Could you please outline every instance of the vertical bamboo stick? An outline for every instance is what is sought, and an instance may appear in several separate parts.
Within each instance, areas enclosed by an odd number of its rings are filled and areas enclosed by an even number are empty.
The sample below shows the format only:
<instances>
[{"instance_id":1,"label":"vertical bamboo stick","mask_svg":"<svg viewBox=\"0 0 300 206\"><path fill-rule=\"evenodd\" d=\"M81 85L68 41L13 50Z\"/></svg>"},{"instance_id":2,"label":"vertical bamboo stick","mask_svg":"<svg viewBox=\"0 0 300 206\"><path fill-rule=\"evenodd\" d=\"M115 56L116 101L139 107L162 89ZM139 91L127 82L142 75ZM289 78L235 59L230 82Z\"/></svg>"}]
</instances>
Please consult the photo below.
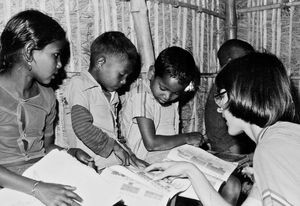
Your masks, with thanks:
<instances>
[{"instance_id":1,"label":"vertical bamboo stick","mask_svg":"<svg viewBox=\"0 0 300 206\"><path fill-rule=\"evenodd\" d=\"M110 28L112 28L111 23L111 15L110 15L111 13L109 5L109 2L112 2L110 1L103 0L102 3L103 1L103 5L104 17L105 17L104 21L104 25L105 31L109 31L113 29Z\"/></svg>"},{"instance_id":2,"label":"vertical bamboo stick","mask_svg":"<svg viewBox=\"0 0 300 206\"><path fill-rule=\"evenodd\" d=\"M81 71L82 68L81 55L82 55L81 46L81 30L80 13L81 13L80 10L79 0L76 0L76 21L77 27L76 32L77 36L76 41L77 48L78 60L78 67Z\"/></svg>"},{"instance_id":3,"label":"vertical bamboo stick","mask_svg":"<svg viewBox=\"0 0 300 206\"><path fill-rule=\"evenodd\" d=\"M209 15L205 15L206 17L206 22L207 26L206 33L206 54L207 64L207 68L211 69L209 68L211 68L211 64L210 60L212 59L209 58L210 54L210 41L209 43L210 37L209 39L210 33L210 28L209 30L210 23L209 25L210 21ZM205 7L207 8L209 4L210 1L206 0L205 2L206 6Z\"/></svg>"},{"instance_id":4,"label":"vertical bamboo stick","mask_svg":"<svg viewBox=\"0 0 300 206\"><path fill-rule=\"evenodd\" d=\"M147 14L147 7L145 1L146 0L131 0L131 13L133 18L134 24L134 26L136 33L138 49L141 54L142 66L141 72L144 73L148 72L149 67L154 64L154 53L151 35L150 28L149 20Z\"/></svg>"},{"instance_id":5,"label":"vertical bamboo stick","mask_svg":"<svg viewBox=\"0 0 300 206\"><path fill-rule=\"evenodd\" d=\"M255 28L256 24L255 19L256 14L254 11L251 16L252 21L251 21L252 23L251 28L252 26L251 39L251 45L253 45L254 47L255 43L255 30L256 26ZM252 7L255 7L256 5L254 0L252 2Z\"/></svg>"},{"instance_id":6,"label":"vertical bamboo stick","mask_svg":"<svg viewBox=\"0 0 300 206\"><path fill-rule=\"evenodd\" d=\"M236 13L235 4L235 0L229 0L225 1L225 14L226 18L225 23L225 39L232 39L237 37L237 29L236 24L237 26Z\"/></svg>"},{"instance_id":7,"label":"vertical bamboo stick","mask_svg":"<svg viewBox=\"0 0 300 206\"><path fill-rule=\"evenodd\" d=\"M272 33L271 37L272 41L271 42L271 52L274 53L275 53L276 48L275 46L276 40L275 42L276 34L276 9L272 9L272 13L271 26L271 35ZM277 1L278 0L273 0L273 3L276 3Z\"/></svg>"},{"instance_id":8,"label":"vertical bamboo stick","mask_svg":"<svg viewBox=\"0 0 300 206\"><path fill-rule=\"evenodd\" d=\"M214 32L215 32L214 29L214 16L210 16L211 21L210 32L210 51L209 56L211 64L211 65L214 69L215 72L216 66L215 68L216 62L214 61L215 59L215 55L213 51L214 51L214 35L215 37ZM211 9L213 12L215 8L214 1L214 0L212 0L211 3Z\"/></svg>"},{"instance_id":9,"label":"vertical bamboo stick","mask_svg":"<svg viewBox=\"0 0 300 206\"><path fill-rule=\"evenodd\" d=\"M182 48L186 48L186 42L187 26L187 8L183 8L183 12L182 27L183 25L182 34ZM182 1L186 3L187 1L188 0L184 0Z\"/></svg>"},{"instance_id":10,"label":"vertical bamboo stick","mask_svg":"<svg viewBox=\"0 0 300 206\"><path fill-rule=\"evenodd\" d=\"M177 46L181 46L180 40L181 36L181 19L182 11L181 7L178 7L177 10L177 28L176 26L177 31L176 44Z\"/></svg>"},{"instance_id":11,"label":"vertical bamboo stick","mask_svg":"<svg viewBox=\"0 0 300 206\"><path fill-rule=\"evenodd\" d=\"M165 15L165 4L163 1L162 6L162 16L163 30L163 37L162 48L164 49L166 46L166 30Z\"/></svg>"},{"instance_id":12,"label":"vertical bamboo stick","mask_svg":"<svg viewBox=\"0 0 300 206\"><path fill-rule=\"evenodd\" d=\"M255 40L256 40L255 43L255 48L259 48L259 40L260 34L259 36L260 29L259 24L260 26L260 22L259 19L260 21L259 15L260 11L255 12L256 16L255 14L256 18L256 31L255 35L256 33L255 37L256 35ZM256 0L256 5L259 6L259 0Z\"/></svg>"},{"instance_id":13,"label":"vertical bamboo stick","mask_svg":"<svg viewBox=\"0 0 300 206\"><path fill-rule=\"evenodd\" d=\"M197 65L199 68L200 70L200 63L201 65L200 56L200 37L201 39L200 34L200 18L201 14L197 12L196 13L196 20L195 24L196 36L195 45L196 43L195 51L196 49L195 56L195 57ZM200 0L196 0L196 5L199 6L200 6Z\"/></svg>"},{"instance_id":14,"label":"vertical bamboo stick","mask_svg":"<svg viewBox=\"0 0 300 206\"><path fill-rule=\"evenodd\" d=\"M263 12L263 48L266 49L267 49L267 12L265 9ZM267 0L264 0L264 3L262 4L266 5L267 4Z\"/></svg>"},{"instance_id":15,"label":"vertical bamboo stick","mask_svg":"<svg viewBox=\"0 0 300 206\"><path fill-rule=\"evenodd\" d=\"M100 22L100 27L101 29L97 35L97 36L94 37L97 37L98 35L107 31L106 28L106 16L104 7L104 3L103 1L105 0L100 0L98 4L97 5L98 7L93 8L98 10L98 13L100 10L100 15L98 15L99 19L98 20L98 25Z\"/></svg>"},{"instance_id":16,"label":"vertical bamboo stick","mask_svg":"<svg viewBox=\"0 0 300 206\"><path fill-rule=\"evenodd\" d=\"M169 5L170 17L170 45L173 45L173 40L174 42L173 37L174 39L173 32L173 28L174 30L173 25L173 7L170 3Z\"/></svg>"},{"instance_id":17,"label":"vertical bamboo stick","mask_svg":"<svg viewBox=\"0 0 300 206\"><path fill-rule=\"evenodd\" d=\"M110 1L111 5L111 9L112 25L112 29L116 31L116 30L120 30L118 28L117 20L118 22L117 17L118 17L117 12L117 8L116 1Z\"/></svg>"},{"instance_id":18,"label":"vertical bamboo stick","mask_svg":"<svg viewBox=\"0 0 300 206\"><path fill-rule=\"evenodd\" d=\"M218 18L216 18L217 22L216 23L217 27L216 42L216 48L219 49L220 47L220 19ZM216 3L217 7L217 11L221 10L220 9L219 4L220 6L220 4L219 0L217 0ZM218 63L217 66L219 65Z\"/></svg>"},{"instance_id":19,"label":"vertical bamboo stick","mask_svg":"<svg viewBox=\"0 0 300 206\"><path fill-rule=\"evenodd\" d=\"M121 24L122 30L120 31L125 32L126 31L125 26L125 10L124 6L125 8L125 3L123 2L121 2L121 18L122 16L121 20Z\"/></svg>"},{"instance_id":20,"label":"vertical bamboo stick","mask_svg":"<svg viewBox=\"0 0 300 206\"><path fill-rule=\"evenodd\" d=\"M289 23L290 21L289 28L289 42L288 51L289 49L288 54L288 63L287 72L290 77L291 72L291 68L292 66L291 62L292 56L292 46L293 30L293 19L295 7L293 6L291 6L290 11L290 16Z\"/></svg>"},{"instance_id":21,"label":"vertical bamboo stick","mask_svg":"<svg viewBox=\"0 0 300 206\"><path fill-rule=\"evenodd\" d=\"M248 28L247 37L247 41L251 43L252 39L251 41L251 34L252 28L251 24L252 26L251 22L252 16L252 12L248 12L247 15L247 22ZM251 0L248 0L247 4L247 8L250 8L251 6Z\"/></svg>"},{"instance_id":22,"label":"vertical bamboo stick","mask_svg":"<svg viewBox=\"0 0 300 206\"><path fill-rule=\"evenodd\" d=\"M191 16L192 20L192 52L194 56L195 59L196 56L196 40L197 36L196 31L196 13L193 9L192 12L192 18ZM196 6L195 1L196 0L192 0L191 3L191 4L195 4Z\"/></svg>"},{"instance_id":23,"label":"vertical bamboo stick","mask_svg":"<svg viewBox=\"0 0 300 206\"><path fill-rule=\"evenodd\" d=\"M277 36L276 51L276 55L279 56L280 56L281 50L281 8L278 8L277 11ZM283 0L279 0L278 3L281 3L282 1Z\"/></svg>"},{"instance_id":24,"label":"vertical bamboo stick","mask_svg":"<svg viewBox=\"0 0 300 206\"><path fill-rule=\"evenodd\" d=\"M69 2L68 0L64 0L64 11L66 20L67 34L68 39L71 40L72 31L71 26L70 15L69 11L70 12ZM71 44L70 46L70 64L69 62L70 67L70 71L75 71L75 68L73 58L74 58L73 53L73 49Z\"/></svg>"},{"instance_id":25,"label":"vertical bamboo stick","mask_svg":"<svg viewBox=\"0 0 300 206\"><path fill-rule=\"evenodd\" d=\"M154 2L154 45L155 55L157 56L160 50L159 47L159 19L158 2Z\"/></svg>"},{"instance_id":26,"label":"vertical bamboo stick","mask_svg":"<svg viewBox=\"0 0 300 206\"><path fill-rule=\"evenodd\" d=\"M200 55L200 68L199 66L200 72L203 72L204 64L204 39L205 31L204 33L205 29L204 31L205 23L205 14L203 13L201 13L201 25L200 30L201 28L200 33L201 38L200 41L200 52L201 50L199 57ZM201 5L203 7L205 7L205 0L202 0Z\"/></svg>"},{"instance_id":27,"label":"vertical bamboo stick","mask_svg":"<svg viewBox=\"0 0 300 206\"><path fill-rule=\"evenodd\" d=\"M94 12L94 39L98 36L100 32L99 23L100 16L99 11L99 7L98 0L92 0L93 4Z\"/></svg>"}]
</instances>

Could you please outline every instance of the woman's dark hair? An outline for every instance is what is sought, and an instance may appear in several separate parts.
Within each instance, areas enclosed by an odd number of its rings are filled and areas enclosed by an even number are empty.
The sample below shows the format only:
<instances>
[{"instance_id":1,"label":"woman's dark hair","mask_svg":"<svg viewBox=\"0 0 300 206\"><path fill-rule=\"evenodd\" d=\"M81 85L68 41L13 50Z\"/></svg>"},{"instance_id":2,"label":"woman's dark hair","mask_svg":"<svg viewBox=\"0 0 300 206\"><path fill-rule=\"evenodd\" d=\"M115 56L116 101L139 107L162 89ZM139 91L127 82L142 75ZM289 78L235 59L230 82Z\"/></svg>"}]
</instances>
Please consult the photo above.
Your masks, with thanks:
<instances>
[{"instance_id":1,"label":"woman's dark hair","mask_svg":"<svg viewBox=\"0 0 300 206\"><path fill-rule=\"evenodd\" d=\"M295 106L292 97L289 78L282 63L275 55L264 53L255 52L231 61L220 71L216 78L215 82L218 90L225 89L229 99L226 107L234 116L252 124L255 124L261 127L265 127L273 124L278 121L289 121L293 122L295 117Z\"/></svg>"},{"instance_id":2,"label":"woman's dark hair","mask_svg":"<svg viewBox=\"0 0 300 206\"><path fill-rule=\"evenodd\" d=\"M43 49L46 45L53 42L57 40L66 40L66 34L64 30L57 21L45 14L39 11L35 10L27 10L19 13L14 16L9 20L4 29L1 35L1 41L0 64L0 71L5 71L11 67L13 63L19 61L21 54L21 50L28 42L32 41L34 44L34 49L39 50Z\"/></svg>"},{"instance_id":3,"label":"woman's dark hair","mask_svg":"<svg viewBox=\"0 0 300 206\"><path fill-rule=\"evenodd\" d=\"M193 57L191 53L184 49L176 46L172 46L167 48L160 52L160 53L156 60L154 65L155 69L155 76L162 77L166 74L169 74L172 78L176 78L181 85L186 86L192 81L194 85L197 85L199 80L199 72L197 68Z\"/></svg>"}]
</instances>

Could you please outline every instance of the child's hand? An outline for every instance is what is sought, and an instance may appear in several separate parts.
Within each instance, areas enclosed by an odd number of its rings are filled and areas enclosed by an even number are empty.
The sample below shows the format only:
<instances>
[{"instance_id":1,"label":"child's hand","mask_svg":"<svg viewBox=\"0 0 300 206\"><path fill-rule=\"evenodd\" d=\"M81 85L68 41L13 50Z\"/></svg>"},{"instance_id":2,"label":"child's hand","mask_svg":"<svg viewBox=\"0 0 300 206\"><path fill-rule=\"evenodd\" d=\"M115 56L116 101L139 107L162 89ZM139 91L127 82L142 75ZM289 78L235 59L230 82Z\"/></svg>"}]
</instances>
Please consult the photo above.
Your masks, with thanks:
<instances>
[{"instance_id":1,"label":"child's hand","mask_svg":"<svg viewBox=\"0 0 300 206\"><path fill-rule=\"evenodd\" d=\"M113 151L117 158L119 158L122 163L123 166L129 166L130 164L130 156L127 151L122 148L116 141L113 148Z\"/></svg>"},{"instance_id":2,"label":"child's hand","mask_svg":"<svg viewBox=\"0 0 300 206\"><path fill-rule=\"evenodd\" d=\"M131 165L141 169L144 168L145 168L150 165L150 164L138 158L133 154L131 154L130 157L130 163Z\"/></svg>"},{"instance_id":3,"label":"child's hand","mask_svg":"<svg viewBox=\"0 0 300 206\"><path fill-rule=\"evenodd\" d=\"M68 153L75 157L78 160L86 165L91 166L93 167L94 163L94 159L87 154L86 152L79 148L70 148L68 151Z\"/></svg>"},{"instance_id":4,"label":"child's hand","mask_svg":"<svg viewBox=\"0 0 300 206\"><path fill-rule=\"evenodd\" d=\"M77 194L73 191L77 189L76 188L71 186L65 185L48 183L40 182L36 187L33 195L43 203L47 206L59 205L74 206L79 206L81 205L77 202L82 202L82 198Z\"/></svg>"},{"instance_id":5,"label":"child's hand","mask_svg":"<svg viewBox=\"0 0 300 206\"><path fill-rule=\"evenodd\" d=\"M205 142L204 139L203 135L199 132L190 132L192 133L187 133L186 144L192 145L198 147L199 147Z\"/></svg>"}]
</instances>

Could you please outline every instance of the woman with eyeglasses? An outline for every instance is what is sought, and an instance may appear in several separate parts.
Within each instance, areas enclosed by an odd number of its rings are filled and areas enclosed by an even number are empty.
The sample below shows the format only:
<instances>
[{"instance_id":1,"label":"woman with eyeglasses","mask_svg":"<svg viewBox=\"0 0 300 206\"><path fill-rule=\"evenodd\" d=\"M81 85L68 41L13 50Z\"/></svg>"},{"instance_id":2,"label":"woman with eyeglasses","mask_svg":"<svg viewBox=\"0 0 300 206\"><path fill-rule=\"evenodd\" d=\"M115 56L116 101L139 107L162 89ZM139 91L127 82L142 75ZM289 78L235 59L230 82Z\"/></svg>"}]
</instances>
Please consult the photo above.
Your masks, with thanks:
<instances>
[{"instance_id":1,"label":"woman with eyeglasses","mask_svg":"<svg viewBox=\"0 0 300 206\"><path fill-rule=\"evenodd\" d=\"M262 205L267 206L300 205L300 125L294 122L296 114L294 102L292 97L289 78L283 65L277 57L271 54L256 52L231 61L228 65L221 70L217 76L215 82L219 92L215 96L215 100L218 106L218 110L225 119L228 126L228 133L231 135L237 135L244 131L257 145L254 153L253 166L255 183L249 195L242 205L247 206ZM145 169L148 171L159 170L164 171L156 178L160 179L171 176L181 177L185 177L189 178L197 195L204 206L229 205L213 188L200 170L192 164L185 162L165 162L154 164Z\"/></svg>"}]
</instances>

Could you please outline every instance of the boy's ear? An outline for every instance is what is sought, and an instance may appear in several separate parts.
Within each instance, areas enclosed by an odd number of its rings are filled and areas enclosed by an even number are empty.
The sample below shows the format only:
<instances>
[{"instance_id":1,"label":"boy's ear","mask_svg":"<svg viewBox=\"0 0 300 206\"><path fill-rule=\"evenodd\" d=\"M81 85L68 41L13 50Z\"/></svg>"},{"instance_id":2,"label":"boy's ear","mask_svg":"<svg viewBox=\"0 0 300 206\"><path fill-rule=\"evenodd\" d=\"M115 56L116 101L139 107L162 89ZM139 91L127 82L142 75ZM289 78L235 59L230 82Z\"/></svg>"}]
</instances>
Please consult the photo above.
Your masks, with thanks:
<instances>
[{"instance_id":1,"label":"boy's ear","mask_svg":"<svg viewBox=\"0 0 300 206\"><path fill-rule=\"evenodd\" d=\"M106 58L102 56L98 58L96 63L96 67L99 69L102 68L103 64L105 64L106 60Z\"/></svg>"},{"instance_id":2,"label":"boy's ear","mask_svg":"<svg viewBox=\"0 0 300 206\"><path fill-rule=\"evenodd\" d=\"M149 67L148 74L148 79L151 80L154 78L155 70L154 66L153 65Z\"/></svg>"},{"instance_id":3,"label":"boy's ear","mask_svg":"<svg viewBox=\"0 0 300 206\"><path fill-rule=\"evenodd\" d=\"M35 47L35 43L32 41L30 41L26 43L24 47L23 54L24 59L29 63L33 61L33 51Z\"/></svg>"}]
</instances>

